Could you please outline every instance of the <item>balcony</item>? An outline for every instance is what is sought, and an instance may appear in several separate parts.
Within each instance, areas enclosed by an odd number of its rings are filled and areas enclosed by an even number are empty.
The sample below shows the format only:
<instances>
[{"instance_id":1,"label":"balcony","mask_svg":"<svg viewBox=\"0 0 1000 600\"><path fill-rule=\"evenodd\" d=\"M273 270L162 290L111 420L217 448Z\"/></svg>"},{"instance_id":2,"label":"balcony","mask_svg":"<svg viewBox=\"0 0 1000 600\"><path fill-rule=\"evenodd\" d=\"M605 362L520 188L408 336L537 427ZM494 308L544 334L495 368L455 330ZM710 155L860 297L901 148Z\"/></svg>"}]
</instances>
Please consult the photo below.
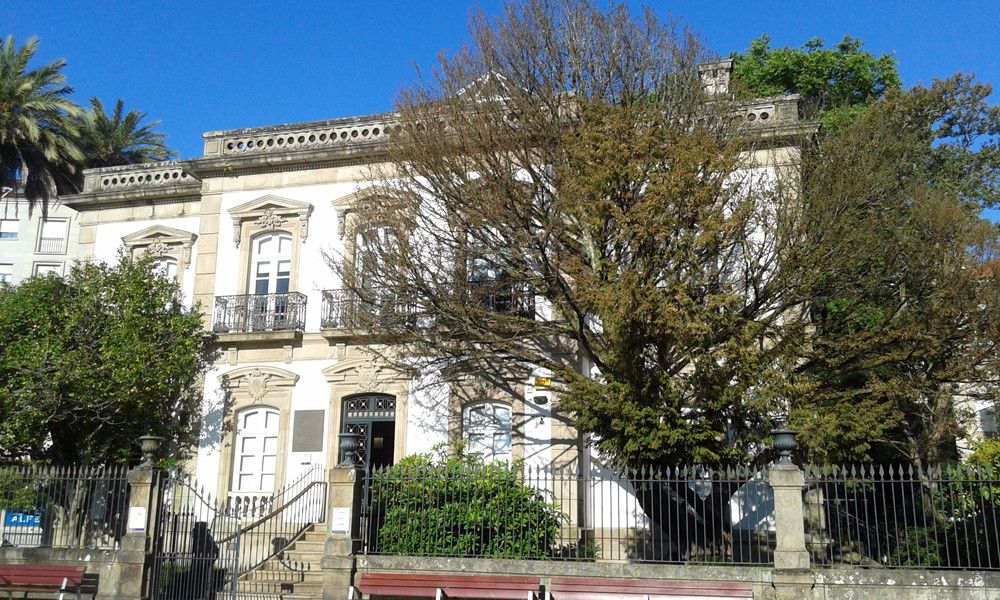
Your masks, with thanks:
<instances>
[{"instance_id":1,"label":"balcony","mask_svg":"<svg viewBox=\"0 0 1000 600\"><path fill-rule=\"evenodd\" d=\"M237 340L266 340L275 337L293 337L304 330L307 298L303 293L293 292L281 294L255 294L220 296L215 299L215 316L213 331L218 334L231 336ZM282 336L267 335L286 333Z\"/></svg>"},{"instance_id":2,"label":"balcony","mask_svg":"<svg viewBox=\"0 0 1000 600\"><path fill-rule=\"evenodd\" d=\"M488 312L515 316L527 319L535 319L535 300L534 287L527 283L500 279L483 279L469 281L469 292L471 300L476 303L484 310Z\"/></svg>"},{"instance_id":3,"label":"balcony","mask_svg":"<svg viewBox=\"0 0 1000 600\"><path fill-rule=\"evenodd\" d=\"M41 237L39 240L37 253L42 254L66 254L67 241L65 237L52 238L46 237Z\"/></svg>"},{"instance_id":4,"label":"balcony","mask_svg":"<svg viewBox=\"0 0 1000 600\"><path fill-rule=\"evenodd\" d=\"M416 320L414 306L410 303L400 299L393 293L386 290L373 290L368 298L362 298L352 291L344 289L334 289L322 291L323 299L321 317L321 328L328 330L375 330L384 328L414 325Z\"/></svg>"}]
</instances>

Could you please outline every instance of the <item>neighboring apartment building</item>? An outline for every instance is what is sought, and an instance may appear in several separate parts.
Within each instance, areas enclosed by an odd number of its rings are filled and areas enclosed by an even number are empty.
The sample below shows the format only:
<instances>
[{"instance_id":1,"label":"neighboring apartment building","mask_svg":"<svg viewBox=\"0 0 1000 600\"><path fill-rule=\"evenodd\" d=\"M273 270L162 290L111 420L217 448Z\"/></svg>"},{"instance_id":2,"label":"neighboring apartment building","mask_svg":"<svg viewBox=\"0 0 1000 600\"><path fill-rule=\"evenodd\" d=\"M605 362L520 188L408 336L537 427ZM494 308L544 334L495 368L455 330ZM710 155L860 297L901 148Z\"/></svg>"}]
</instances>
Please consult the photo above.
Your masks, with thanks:
<instances>
[{"instance_id":1,"label":"neighboring apartment building","mask_svg":"<svg viewBox=\"0 0 1000 600\"><path fill-rule=\"evenodd\" d=\"M380 194L380 182L369 180L369 166L380 158L390 114L311 123L205 133L203 157L192 160L87 170L83 192L65 200L79 215L79 254L112 261L120 250L151 254L182 287L185 298L202 306L209 327L218 334L221 358L204 380L204 417L194 470L201 482L216 484L219 494L269 494L312 465L336 463L338 433L348 431L363 433L365 460L383 465L462 437L488 458L523 461L529 465L572 465L588 469L590 458L579 435L559 411L559 401L540 372L529 375L513 394L471 386L460 391L433 372L401 372L377 361L366 351L367 335L350 319L356 306L327 262L329 256L358 261L353 234L362 227L351 207L361 198ZM798 122L796 97L763 100L746 106L746 118L778 131L768 151L796 164L803 125Z\"/></svg>"},{"instance_id":2,"label":"neighboring apartment building","mask_svg":"<svg viewBox=\"0 0 1000 600\"><path fill-rule=\"evenodd\" d=\"M0 281L15 285L30 277L49 273L64 274L77 256L79 224L78 213L60 202L56 202L49 206L47 218L43 218L41 207L37 205L33 211L29 211L28 203L19 197L14 190L7 188L0 190L0 262Z\"/></svg>"}]
</instances>

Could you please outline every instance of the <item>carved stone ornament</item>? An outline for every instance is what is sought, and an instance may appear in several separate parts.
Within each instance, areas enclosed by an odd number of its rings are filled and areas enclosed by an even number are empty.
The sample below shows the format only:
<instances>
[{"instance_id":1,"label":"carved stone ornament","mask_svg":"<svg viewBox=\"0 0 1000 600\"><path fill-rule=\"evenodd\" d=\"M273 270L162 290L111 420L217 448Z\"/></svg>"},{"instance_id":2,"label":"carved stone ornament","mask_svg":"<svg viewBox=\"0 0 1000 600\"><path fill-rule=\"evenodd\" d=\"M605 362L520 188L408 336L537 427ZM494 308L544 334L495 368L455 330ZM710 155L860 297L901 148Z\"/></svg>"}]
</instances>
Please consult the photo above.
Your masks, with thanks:
<instances>
[{"instance_id":1,"label":"carved stone ornament","mask_svg":"<svg viewBox=\"0 0 1000 600\"><path fill-rule=\"evenodd\" d=\"M161 256L169 254L171 251L171 247L167 244L162 241L155 241L147 247L146 252L151 256Z\"/></svg>"},{"instance_id":2,"label":"carved stone ornament","mask_svg":"<svg viewBox=\"0 0 1000 600\"><path fill-rule=\"evenodd\" d=\"M286 219L276 214L273 209L267 209L263 215L262 215L254 221L255 226L262 229L276 229L280 227L285 223Z\"/></svg>"},{"instance_id":3,"label":"carved stone ornament","mask_svg":"<svg viewBox=\"0 0 1000 600\"><path fill-rule=\"evenodd\" d=\"M301 242L305 242L308 236L308 220L313 208L311 204L302 201L270 195L266 195L235 207L228 210L233 220L233 240L235 245L239 247L243 238L249 231L258 230L265 230L284 229L297 236Z\"/></svg>"},{"instance_id":4,"label":"carved stone ornament","mask_svg":"<svg viewBox=\"0 0 1000 600\"><path fill-rule=\"evenodd\" d=\"M254 402L262 402L267 392L267 386L271 375L263 372L259 369L256 369L248 375L244 377L244 386Z\"/></svg>"},{"instance_id":5,"label":"carved stone ornament","mask_svg":"<svg viewBox=\"0 0 1000 600\"><path fill-rule=\"evenodd\" d=\"M369 392L378 391L383 382L381 380L381 369L377 369L371 364L361 366L357 370L357 377L356 388L358 392Z\"/></svg>"}]
</instances>

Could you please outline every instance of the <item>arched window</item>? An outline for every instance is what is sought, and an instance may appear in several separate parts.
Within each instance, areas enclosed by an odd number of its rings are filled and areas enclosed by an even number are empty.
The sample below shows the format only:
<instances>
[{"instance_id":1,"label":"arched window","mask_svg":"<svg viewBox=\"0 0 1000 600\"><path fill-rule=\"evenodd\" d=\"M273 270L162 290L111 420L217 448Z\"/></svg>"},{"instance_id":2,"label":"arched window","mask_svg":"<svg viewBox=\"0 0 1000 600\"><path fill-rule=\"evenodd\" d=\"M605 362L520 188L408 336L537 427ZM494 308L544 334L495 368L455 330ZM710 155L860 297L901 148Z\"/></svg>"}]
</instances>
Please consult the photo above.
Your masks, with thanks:
<instances>
[{"instance_id":1,"label":"arched window","mask_svg":"<svg viewBox=\"0 0 1000 600\"><path fill-rule=\"evenodd\" d=\"M170 281L176 280L178 268L177 261L175 258L164 256L153 259L153 269L155 273Z\"/></svg>"},{"instance_id":2,"label":"arched window","mask_svg":"<svg viewBox=\"0 0 1000 600\"><path fill-rule=\"evenodd\" d=\"M500 461L511 462L511 409L509 405L498 403L482 403L468 406L463 410L463 432L468 444L466 451L480 455L485 461Z\"/></svg>"},{"instance_id":3,"label":"arched window","mask_svg":"<svg viewBox=\"0 0 1000 600\"><path fill-rule=\"evenodd\" d=\"M271 493L274 489L277 466L279 426L279 411L269 407L252 407L240 411L237 415L232 491L236 493L255 494Z\"/></svg>"},{"instance_id":4,"label":"arched window","mask_svg":"<svg viewBox=\"0 0 1000 600\"><path fill-rule=\"evenodd\" d=\"M285 233L276 232L262 235L254 239L253 253L251 264L251 293L258 294L283 294L289 292L292 256L292 235Z\"/></svg>"}]
</instances>

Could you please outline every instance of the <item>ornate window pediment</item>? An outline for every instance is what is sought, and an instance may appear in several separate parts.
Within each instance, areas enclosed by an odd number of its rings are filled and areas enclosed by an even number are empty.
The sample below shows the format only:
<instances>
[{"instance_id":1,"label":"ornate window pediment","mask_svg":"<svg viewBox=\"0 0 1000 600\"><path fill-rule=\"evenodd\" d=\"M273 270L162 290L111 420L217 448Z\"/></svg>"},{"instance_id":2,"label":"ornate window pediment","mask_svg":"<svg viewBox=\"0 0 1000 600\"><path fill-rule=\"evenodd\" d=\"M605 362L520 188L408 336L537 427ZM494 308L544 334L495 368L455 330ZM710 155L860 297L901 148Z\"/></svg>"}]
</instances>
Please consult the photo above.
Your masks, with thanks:
<instances>
[{"instance_id":1,"label":"ornate window pediment","mask_svg":"<svg viewBox=\"0 0 1000 600\"><path fill-rule=\"evenodd\" d=\"M231 208L229 212L233 219L234 231L233 241L238 247L244 239L259 232L283 229L297 235L303 243L308 237L308 219L314 207L309 203L271 195L267 195Z\"/></svg>"},{"instance_id":2,"label":"ornate window pediment","mask_svg":"<svg viewBox=\"0 0 1000 600\"><path fill-rule=\"evenodd\" d=\"M123 237L122 241L133 257L143 254L156 258L161 257L175 259L177 266L178 277L190 264L193 245L198 236L194 233L162 225L155 225Z\"/></svg>"},{"instance_id":3,"label":"ornate window pediment","mask_svg":"<svg viewBox=\"0 0 1000 600\"><path fill-rule=\"evenodd\" d=\"M335 211L337 220L337 234L340 239L344 239L348 226L347 220L349 214L353 212L359 203L381 196L391 198L400 193L398 190L394 190L388 187L376 185L361 189L351 194L344 196L333 201L332 205Z\"/></svg>"},{"instance_id":4,"label":"ornate window pediment","mask_svg":"<svg viewBox=\"0 0 1000 600\"><path fill-rule=\"evenodd\" d=\"M390 367L371 360L350 360L327 368L322 372L328 382L333 383L340 383L353 388L355 393L384 392L393 384L405 383L409 378L408 374L400 372Z\"/></svg>"},{"instance_id":5,"label":"ornate window pediment","mask_svg":"<svg viewBox=\"0 0 1000 600\"><path fill-rule=\"evenodd\" d=\"M235 369L222 376L226 386L233 392L238 391L246 393L252 402L256 404L265 403L269 394L293 387L299 377L296 373L273 367L254 366Z\"/></svg>"}]
</instances>

